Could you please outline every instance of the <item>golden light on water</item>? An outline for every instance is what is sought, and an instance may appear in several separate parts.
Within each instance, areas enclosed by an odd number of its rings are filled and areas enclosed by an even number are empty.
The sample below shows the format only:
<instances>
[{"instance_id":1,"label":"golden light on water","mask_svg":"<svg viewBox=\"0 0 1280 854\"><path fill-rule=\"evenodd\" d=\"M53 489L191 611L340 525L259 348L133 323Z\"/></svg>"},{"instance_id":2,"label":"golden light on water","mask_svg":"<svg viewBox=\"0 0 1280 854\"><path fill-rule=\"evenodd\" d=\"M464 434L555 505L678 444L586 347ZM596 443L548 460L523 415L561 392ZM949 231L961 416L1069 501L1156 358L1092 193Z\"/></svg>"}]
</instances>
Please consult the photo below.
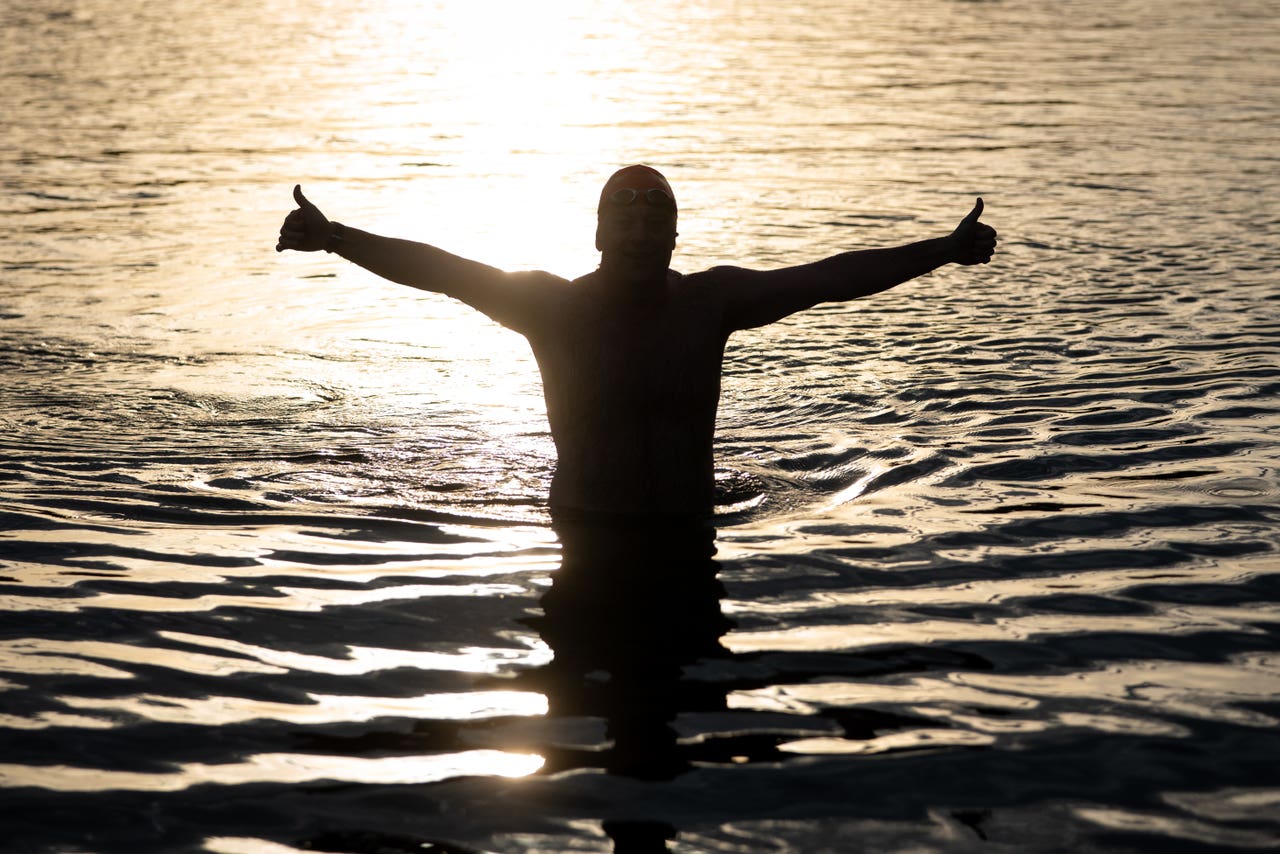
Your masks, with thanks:
<instances>
[{"instance_id":1,"label":"golden light on water","mask_svg":"<svg viewBox=\"0 0 1280 854\"><path fill-rule=\"evenodd\" d=\"M248 596L213 594L185 600L177 600L163 596L107 593L84 598L50 597L44 598L30 597L1 610L77 611L90 599L95 607L109 607L141 610L207 612L222 607L256 607L281 610L320 611L326 607L427 597L490 595L497 596L517 592L518 588L501 584L436 585L422 584L361 591L344 590L319 590L311 588L280 588L277 595ZM0 658L6 654L11 645L0 645Z\"/></svg>"},{"instance_id":2,"label":"golden light on water","mask_svg":"<svg viewBox=\"0 0 1280 854\"><path fill-rule=\"evenodd\" d=\"M301 849L286 845L269 841L244 837L224 837L211 837L205 840L203 850L215 854L308 854Z\"/></svg>"},{"instance_id":3,"label":"golden light on water","mask_svg":"<svg viewBox=\"0 0 1280 854\"><path fill-rule=\"evenodd\" d=\"M306 704L232 697L189 698L154 694L143 694L107 699L60 696L56 699L65 706L88 713L99 712L129 715L154 722L196 725L227 725L262 720L282 721L302 725L369 721L384 717L402 717L412 719L475 720L497 717L544 715L548 709L547 698L542 694L512 691L470 691L430 694L414 697L378 697L308 693Z\"/></svg>"},{"instance_id":4,"label":"golden light on water","mask_svg":"<svg viewBox=\"0 0 1280 854\"><path fill-rule=\"evenodd\" d=\"M258 754L240 762L212 764L186 763L178 771L153 773L79 768L66 765L33 767L0 764L0 787L32 786L62 792L83 792L121 790L146 791L180 791L197 784L238 785L253 783L292 784L326 780L382 785L426 783L462 776L524 777L535 772L545 763L541 756L490 750L473 750L455 753L415 756L372 758L302 754Z\"/></svg>"},{"instance_id":5,"label":"golden light on water","mask_svg":"<svg viewBox=\"0 0 1280 854\"><path fill-rule=\"evenodd\" d=\"M830 828L928 848L1019 833L1091 841L1083 824L1265 849L1280 791L1260 789L1280 672L1266 628L1274 623L1273 473L1268 281L1256 262L1267 240L1274 67L1255 1L1151 4L1131 20L1100 1L1065 15L1052 4L913 3L792 5L722 0L400 0L150 4L82 0L11 5L22 37L6 41L16 172L4 209L22 224L6 253L7 466L2 611L13 625L0 647L0 788L11 805L3 848L78 850L202 837L219 854L290 854L341 829L367 846L433 838L552 850L603 845L601 819L643 816L670 823L685 847L708 835L810 851ZM381 234L416 239L500 268L577 276L595 267L594 198L611 168L639 160L665 169L682 203L677 269L788 266L848 249L934 237L983 195L1009 249L989 271L949 270L854 306L828 306L735 339L726 361L717 460L734 507L720 533L730 631L677 672L660 655L685 641L659 606L633 639L640 659L590 644L608 612L534 622L559 554L544 509L555 456L527 343L455 301L383 281L335 256L271 251L295 181L334 219ZM953 769L910 789L900 824L860 796L921 766ZM669 756L692 769L668 783L624 778ZM999 766L976 797L965 769Z\"/></svg>"},{"instance_id":6,"label":"golden light on water","mask_svg":"<svg viewBox=\"0 0 1280 854\"><path fill-rule=\"evenodd\" d=\"M623 3L566 1L536 4L449 2L387 5L363 10L354 26L369 31L368 42L399 47L387 56L360 58L371 75L338 88L328 109L353 121L372 105L379 107L379 126L367 129L370 155L400 154L404 171L379 190L376 216L399 229L399 235L426 240L456 253L506 269L545 269L567 277L586 272L593 261L594 193L611 163L639 155L654 144L648 116L637 110L635 93L616 90L616 72L645 66L646 41L643 22L630 18ZM333 178L340 180L353 164L334 155ZM362 183L350 189L352 203L370 188Z\"/></svg>"}]
</instances>

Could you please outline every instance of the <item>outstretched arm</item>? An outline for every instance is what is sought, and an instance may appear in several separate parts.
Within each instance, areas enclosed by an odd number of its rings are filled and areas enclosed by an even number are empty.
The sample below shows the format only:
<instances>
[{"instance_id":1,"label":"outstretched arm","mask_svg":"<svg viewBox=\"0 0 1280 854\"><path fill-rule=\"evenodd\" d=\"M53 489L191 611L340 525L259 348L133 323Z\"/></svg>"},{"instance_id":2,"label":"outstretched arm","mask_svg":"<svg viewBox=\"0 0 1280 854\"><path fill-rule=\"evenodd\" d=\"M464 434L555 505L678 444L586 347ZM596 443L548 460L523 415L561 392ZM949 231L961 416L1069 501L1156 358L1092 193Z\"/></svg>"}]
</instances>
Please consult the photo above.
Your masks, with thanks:
<instances>
[{"instance_id":1,"label":"outstretched arm","mask_svg":"<svg viewBox=\"0 0 1280 854\"><path fill-rule=\"evenodd\" d=\"M823 302L851 300L880 292L920 276L949 263L968 265L989 263L996 244L996 230L978 221L983 209L983 201L978 199L973 209L950 235L891 248L851 251L813 263L770 271L722 270L730 279L726 289L726 318L730 331L761 326Z\"/></svg>"},{"instance_id":2,"label":"outstretched arm","mask_svg":"<svg viewBox=\"0 0 1280 854\"><path fill-rule=\"evenodd\" d=\"M316 251L321 249L332 252L392 282L457 298L508 326L518 327L521 321L534 307L534 289L525 286L530 278L547 275L531 273L509 273L491 266L457 256L430 245L408 240L386 237L341 225L330 220L304 196L299 185L295 185L293 195L298 207L287 215L281 227L276 250Z\"/></svg>"}]
</instances>

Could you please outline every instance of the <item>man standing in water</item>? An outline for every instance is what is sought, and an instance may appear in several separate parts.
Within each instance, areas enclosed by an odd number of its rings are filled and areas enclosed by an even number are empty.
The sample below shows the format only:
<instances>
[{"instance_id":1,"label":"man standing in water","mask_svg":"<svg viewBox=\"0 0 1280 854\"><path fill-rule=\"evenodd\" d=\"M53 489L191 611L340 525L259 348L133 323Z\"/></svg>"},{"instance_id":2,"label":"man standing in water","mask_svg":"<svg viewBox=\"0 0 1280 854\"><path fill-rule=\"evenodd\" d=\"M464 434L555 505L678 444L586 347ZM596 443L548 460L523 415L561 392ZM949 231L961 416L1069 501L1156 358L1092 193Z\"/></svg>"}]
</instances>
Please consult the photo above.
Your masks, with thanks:
<instances>
[{"instance_id":1,"label":"man standing in water","mask_svg":"<svg viewBox=\"0 0 1280 854\"><path fill-rule=\"evenodd\" d=\"M527 338L540 368L550 428L559 458L550 491L551 510L567 514L711 516L714 498L712 446L724 348L732 332L764 325L820 303L850 300L880 292L949 264L987 264L996 248L996 230L980 222L981 199L951 234L898 247L845 252L814 263L764 272L726 266L684 276L669 267L677 235L677 210L673 192L662 174L647 166L624 167L609 178L600 195L595 245L602 255L598 270L571 281L543 272L506 272L421 243L379 236L332 222L295 187L297 205L282 224L277 250L330 251L392 282L454 297Z\"/></svg>"}]
</instances>

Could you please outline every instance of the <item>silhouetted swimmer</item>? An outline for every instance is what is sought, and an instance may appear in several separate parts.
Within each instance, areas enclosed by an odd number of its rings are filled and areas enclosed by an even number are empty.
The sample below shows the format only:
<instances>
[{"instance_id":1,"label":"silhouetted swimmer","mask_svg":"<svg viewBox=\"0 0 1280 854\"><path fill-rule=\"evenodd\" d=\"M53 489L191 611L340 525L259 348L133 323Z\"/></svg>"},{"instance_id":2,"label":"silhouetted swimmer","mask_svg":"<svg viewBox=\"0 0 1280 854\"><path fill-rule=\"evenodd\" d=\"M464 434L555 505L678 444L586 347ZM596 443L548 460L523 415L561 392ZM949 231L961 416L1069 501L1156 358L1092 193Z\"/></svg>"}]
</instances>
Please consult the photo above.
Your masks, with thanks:
<instances>
[{"instance_id":1,"label":"silhouetted swimmer","mask_svg":"<svg viewBox=\"0 0 1280 854\"><path fill-rule=\"evenodd\" d=\"M851 300L883 291L951 263L968 265L988 263L996 246L996 230L980 222L981 199L951 234L896 247L845 252L814 263L768 271L722 266L686 276L669 268L678 233L675 196L664 176L648 166L633 165L615 172L600 193L595 244L602 256L598 269L572 281L544 272L506 272L421 243L375 235L331 221L294 186L297 208L284 219L276 249L333 252L388 280L459 299L527 338L540 368L549 423L559 459L549 494L552 508L612 513L663 513L710 516L714 500L712 445L724 346L735 331L762 326L823 302Z\"/></svg>"}]
</instances>

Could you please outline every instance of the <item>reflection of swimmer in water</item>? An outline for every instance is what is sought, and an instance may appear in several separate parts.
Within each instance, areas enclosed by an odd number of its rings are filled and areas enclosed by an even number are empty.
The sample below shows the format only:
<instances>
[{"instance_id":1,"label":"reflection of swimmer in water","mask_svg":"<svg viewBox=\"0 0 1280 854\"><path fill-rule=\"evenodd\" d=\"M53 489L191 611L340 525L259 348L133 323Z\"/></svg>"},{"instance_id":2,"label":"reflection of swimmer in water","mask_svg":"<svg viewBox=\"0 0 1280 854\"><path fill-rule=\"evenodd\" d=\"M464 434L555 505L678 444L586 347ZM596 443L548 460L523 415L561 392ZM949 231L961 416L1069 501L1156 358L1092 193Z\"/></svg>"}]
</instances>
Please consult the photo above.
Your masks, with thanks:
<instances>
[{"instance_id":1,"label":"reflection of swimmer in water","mask_svg":"<svg viewBox=\"0 0 1280 854\"><path fill-rule=\"evenodd\" d=\"M298 208L285 217L276 250L331 251L388 280L459 299L528 338L542 374L547 413L559 460L549 496L552 507L616 513L655 512L708 515L713 505L712 441L725 342L732 332L765 325L822 302L849 300L877 293L951 263L985 264L995 251L996 231L980 221L981 199L951 234L898 247L846 252L809 264L766 272L724 266L685 276L668 268L677 237L675 197L663 175L646 166L630 166L613 173L601 192L595 241L602 258L598 270L571 281L543 272L508 273L424 244L371 234L331 221L295 187Z\"/></svg>"},{"instance_id":2,"label":"reflection of swimmer in water","mask_svg":"<svg viewBox=\"0 0 1280 854\"><path fill-rule=\"evenodd\" d=\"M668 779L687 769L690 757L678 747L672 724L678 713L724 710L725 700L723 687L684 680L683 668L699 660L728 657L719 639L733 625L720 611L724 587L717 581L712 526L668 518L568 519L558 515L553 524L562 546L563 561L542 601L543 616L528 619L555 653L553 661L530 677L548 698L550 716L557 718L603 718L609 747L601 753L548 758L548 772L586 765L644 779Z\"/></svg>"}]
</instances>

